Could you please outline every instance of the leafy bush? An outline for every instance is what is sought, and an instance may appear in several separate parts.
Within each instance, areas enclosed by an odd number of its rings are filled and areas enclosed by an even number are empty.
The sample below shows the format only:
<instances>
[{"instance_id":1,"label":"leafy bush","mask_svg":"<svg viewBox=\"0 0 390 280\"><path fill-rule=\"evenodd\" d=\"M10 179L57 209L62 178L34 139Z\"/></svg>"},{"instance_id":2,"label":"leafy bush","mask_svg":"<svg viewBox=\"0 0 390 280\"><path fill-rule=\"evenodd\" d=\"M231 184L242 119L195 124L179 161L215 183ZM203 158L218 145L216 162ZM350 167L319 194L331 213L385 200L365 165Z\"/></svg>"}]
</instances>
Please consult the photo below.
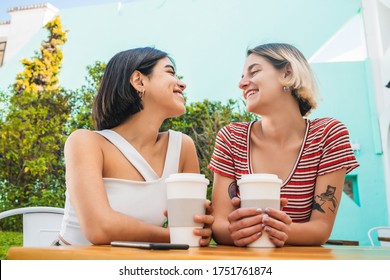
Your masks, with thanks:
<instances>
[{"instance_id":1,"label":"leafy bush","mask_svg":"<svg viewBox=\"0 0 390 280\"><path fill-rule=\"evenodd\" d=\"M23 234L20 232L1 232L0 230L0 260L5 260L7 256L8 249L12 246L22 246L23 244Z\"/></svg>"}]
</instances>

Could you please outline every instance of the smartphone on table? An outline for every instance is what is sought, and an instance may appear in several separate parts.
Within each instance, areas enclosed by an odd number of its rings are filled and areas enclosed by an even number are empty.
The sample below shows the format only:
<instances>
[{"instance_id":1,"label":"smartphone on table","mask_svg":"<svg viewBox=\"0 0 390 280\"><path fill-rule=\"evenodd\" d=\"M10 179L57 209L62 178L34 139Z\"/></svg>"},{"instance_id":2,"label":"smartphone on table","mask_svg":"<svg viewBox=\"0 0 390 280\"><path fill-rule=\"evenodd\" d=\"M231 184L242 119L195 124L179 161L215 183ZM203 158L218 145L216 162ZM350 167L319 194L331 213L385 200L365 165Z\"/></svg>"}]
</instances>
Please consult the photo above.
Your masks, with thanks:
<instances>
[{"instance_id":1,"label":"smartphone on table","mask_svg":"<svg viewBox=\"0 0 390 280\"><path fill-rule=\"evenodd\" d=\"M189 244L179 244L163 243L143 242L123 241L112 241L111 244L113 246L124 247L139 248L143 249L160 250L165 250L176 249L185 250L189 248Z\"/></svg>"}]
</instances>

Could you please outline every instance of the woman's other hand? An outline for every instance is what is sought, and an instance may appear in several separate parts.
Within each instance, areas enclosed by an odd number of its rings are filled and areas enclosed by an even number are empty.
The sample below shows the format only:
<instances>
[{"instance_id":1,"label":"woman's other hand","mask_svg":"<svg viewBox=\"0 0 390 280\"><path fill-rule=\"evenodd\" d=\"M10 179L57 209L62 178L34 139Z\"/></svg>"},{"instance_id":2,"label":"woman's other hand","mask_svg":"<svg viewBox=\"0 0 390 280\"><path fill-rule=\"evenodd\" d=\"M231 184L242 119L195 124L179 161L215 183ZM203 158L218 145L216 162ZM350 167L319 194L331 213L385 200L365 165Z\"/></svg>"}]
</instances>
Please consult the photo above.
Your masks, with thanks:
<instances>
[{"instance_id":1,"label":"woman's other hand","mask_svg":"<svg viewBox=\"0 0 390 280\"><path fill-rule=\"evenodd\" d=\"M204 224L204 228L198 228L194 230L194 234L198 236L201 236L199 243L200 246L208 246L210 242L212 235L211 225L212 225L214 221L214 217L212 216L213 208L210 200L206 200L206 214L201 215L195 215L194 220L195 222Z\"/></svg>"},{"instance_id":2,"label":"woman's other hand","mask_svg":"<svg viewBox=\"0 0 390 280\"><path fill-rule=\"evenodd\" d=\"M262 217L262 226L264 231L267 232L269 238L273 244L277 247L283 247L289 235L290 231L290 227L292 220L286 213L280 210L270 208L266 208Z\"/></svg>"}]
</instances>

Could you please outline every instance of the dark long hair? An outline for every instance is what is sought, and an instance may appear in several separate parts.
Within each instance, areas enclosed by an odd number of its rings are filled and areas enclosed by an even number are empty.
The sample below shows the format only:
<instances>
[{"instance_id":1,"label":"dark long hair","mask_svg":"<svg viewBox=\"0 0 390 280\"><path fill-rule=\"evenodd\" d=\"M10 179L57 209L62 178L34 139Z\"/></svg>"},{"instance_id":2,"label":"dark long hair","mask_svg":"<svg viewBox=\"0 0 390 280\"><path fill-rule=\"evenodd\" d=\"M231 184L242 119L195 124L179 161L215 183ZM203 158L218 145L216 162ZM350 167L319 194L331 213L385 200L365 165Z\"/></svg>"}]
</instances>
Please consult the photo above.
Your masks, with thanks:
<instances>
[{"instance_id":1,"label":"dark long hair","mask_svg":"<svg viewBox=\"0 0 390 280\"><path fill-rule=\"evenodd\" d=\"M134 71L138 70L143 74L148 76L152 73L153 69L159 60L168 56L168 54L155 48L147 47L131 49L120 52L113 56L106 66L93 107L92 116L96 130L109 129L118 126L130 116L142 110L143 106L142 101L137 92L130 82L130 78Z\"/></svg>"}]
</instances>

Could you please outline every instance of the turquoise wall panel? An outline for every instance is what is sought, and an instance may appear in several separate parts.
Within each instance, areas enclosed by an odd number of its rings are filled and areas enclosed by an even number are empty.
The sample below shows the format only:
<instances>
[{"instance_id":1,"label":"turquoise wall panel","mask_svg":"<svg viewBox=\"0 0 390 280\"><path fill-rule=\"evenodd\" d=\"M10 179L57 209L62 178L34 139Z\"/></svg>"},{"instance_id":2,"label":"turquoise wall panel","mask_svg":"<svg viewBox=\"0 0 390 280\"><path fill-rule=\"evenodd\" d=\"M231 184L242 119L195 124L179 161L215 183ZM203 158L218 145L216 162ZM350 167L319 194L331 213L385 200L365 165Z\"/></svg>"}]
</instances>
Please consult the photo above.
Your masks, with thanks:
<instances>
[{"instance_id":1,"label":"turquoise wall panel","mask_svg":"<svg viewBox=\"0 0 390 280\"><path fill-rule=\"evenodd\" d=\"M118 51L134 47L149 45L164 49L171 53L177 62L179 73L187 84L187 94L190 101L207 99L224 100L228 98L239 98L241 94L237 87L247 47L270 41L284 41L297 45L308 58L350 18L360 9L360 0L349 0L345 1L331 0L326 1L284 0L271 1L263 0L198 0L194 1L172 0L149 0L124 3L118 12L117 4L100 5L61 10L60 14L64 25L69 31L68 36L69 40L64 47L64 63L61 80L65 87L76 88L83 84L87 66L98 60L106 61ZM34 45L29 44L26 48L32 50L38 48L34 41ZM4 84L1 78L3 74L0 69L0 86Z\"/></svg>"},{"instance_id":2,"label":"turquoise wall panel","mask_svg":"<svg viewBox=\"0 0 390 280\"><path fill-rule=\"evenodd\" d=\"M374 112L371 104L373 97L371 84L367 80L367 73L370 69L367 62L337 63L326 63L312 65L318 80L323 99L318 108L311 117L330 116L339 119L349 128L351 142L359 144L361 149L355 153L360 166L350 174L356 174L360 201L360 206L354 203L347 195L343 194L341 204L332 235L332 239L360 240L361 245L368 245L367 230L373 226L386 225L388 220L385 190L385 184L382 155L377 153L374 144L380 132L372 123L371 116Z\"/></svg>"}]
</instances>

